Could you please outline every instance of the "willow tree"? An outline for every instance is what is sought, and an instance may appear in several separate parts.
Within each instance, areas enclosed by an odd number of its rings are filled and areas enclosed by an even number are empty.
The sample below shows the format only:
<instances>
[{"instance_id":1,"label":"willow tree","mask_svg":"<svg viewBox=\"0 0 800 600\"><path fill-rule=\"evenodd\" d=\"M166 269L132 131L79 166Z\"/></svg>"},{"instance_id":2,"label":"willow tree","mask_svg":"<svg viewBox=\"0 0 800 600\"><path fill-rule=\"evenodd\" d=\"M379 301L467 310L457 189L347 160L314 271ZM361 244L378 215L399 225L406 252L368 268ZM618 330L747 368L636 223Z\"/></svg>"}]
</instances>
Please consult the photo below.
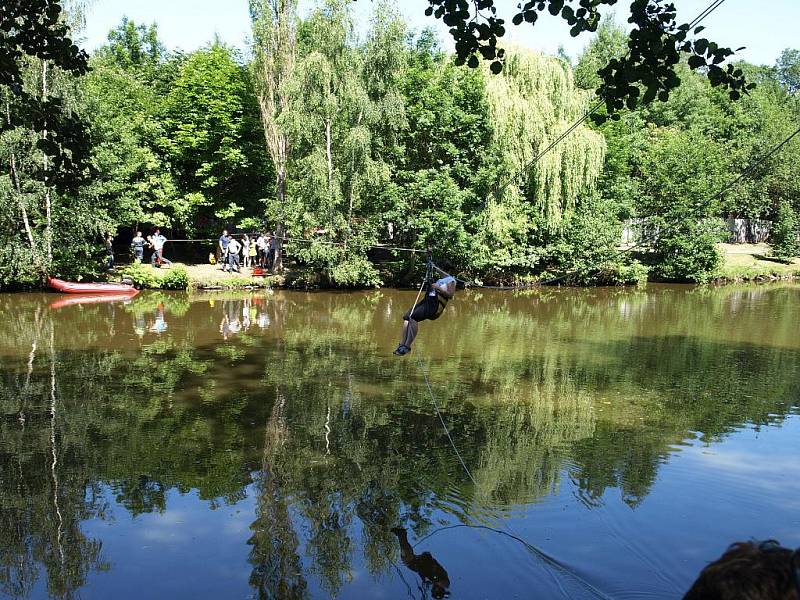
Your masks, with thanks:
<instances>
[{"instance_id":1,"label":"willow tree","mask_svg":"<svg viewBox=\"0 0 800 600\"><path fill-rule=\"evenodd\" d=\"M347 0L328 0L299 26L299 52L293 87L292 137L295 141L293 191L294 226L303 232L322 227L327 233L326 243L312 243L300 250L301 257L330 280L341 285L379 284L376 270L366 258L367 247L376 243L385 219L386 210L381 201L383 191L389 185L392 159L396 158L396 131L405 125L404 101L398 89L405 59L405 26L387 2L377 2L366 44L358 44L350 4ZM335 246L330 241L341 242Z\"/></svg>"},{"instance_id":2,"label":"willow tree","mask_svg":"<svg viewBox=\"0 0 800 600\"><path fill-rule=\"evenodd\" d=\"M484 257L494 264L531 268L536 262L525 263L524 257L532 232L539 228L555 228L575 209L579 197L592 189L602 168L605 149L603 137L587 127L579 127L538 160L538 155L584 114L590 97L588 93L576 88L570 67L556 58L517 48L508 48L506 55L506 63L501 75L486 73L485 92L493 126L493 134L488 151L498 163L494 196L487 206L483 248L500 247L498 251Z\"/></svg>"},{"instance_id":3,"label":"willow tree","mask_svg":"<svg viewBox=\"0 0 800 600\"><path fill-rule=\"evenodd\" d=\"M253 39L253 57L252 66L267 149L276 170L276 185L275 192L277 224L276 231L277 244L273 269L277 272L282 271L282 238L286 229L283 222L288 172L288 164L291 151L291 141L282 124L282 120L290 110L290 97L287 85L293 73L296 59L296 18L297 0L250 0L250 11Z\"/></svg>"}]
</instances>

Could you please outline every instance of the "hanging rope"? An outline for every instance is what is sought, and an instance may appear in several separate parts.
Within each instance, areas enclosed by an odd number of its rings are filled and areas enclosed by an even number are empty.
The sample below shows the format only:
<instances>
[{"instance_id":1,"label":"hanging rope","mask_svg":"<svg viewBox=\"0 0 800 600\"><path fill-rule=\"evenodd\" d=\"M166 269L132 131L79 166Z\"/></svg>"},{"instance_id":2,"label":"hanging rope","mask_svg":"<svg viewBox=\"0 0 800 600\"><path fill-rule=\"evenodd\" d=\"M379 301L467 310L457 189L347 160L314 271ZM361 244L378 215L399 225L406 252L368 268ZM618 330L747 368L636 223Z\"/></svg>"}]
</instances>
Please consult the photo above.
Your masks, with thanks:
<instances>
[{"instance_id":1,"label":"hanging rope","mask_svg":"<svg viewBox=\"0 0 800 600\"><path fill-rule=\"evenodd\" d=\"M485 530L502 535L506 536L518 542L522 545L532 554L550 566L564 574L572 578L597 597L611 600L610 597L584 579L565 565L539 548L515 534L496 528L485 525L459 524L449 525L438 528L416 541L412 546L416 548L421 543L439 533L444 531L462 528Z\"/></svg>"},{"instance_id":2,"label":"hanging rope","mask_svg":"<svg viewBox=\"0 0 800 600\"><path fill-rule=\"evenodd\" d=\"M448 427L443 417L429 381L427 373L422 364L420 354L416 353L419 367L423 374L427 389L432 401L435 411L452 448L460 463L471 482L477 487L477 483L466 464L451 435Z\"/></svg>"}]
</instances>

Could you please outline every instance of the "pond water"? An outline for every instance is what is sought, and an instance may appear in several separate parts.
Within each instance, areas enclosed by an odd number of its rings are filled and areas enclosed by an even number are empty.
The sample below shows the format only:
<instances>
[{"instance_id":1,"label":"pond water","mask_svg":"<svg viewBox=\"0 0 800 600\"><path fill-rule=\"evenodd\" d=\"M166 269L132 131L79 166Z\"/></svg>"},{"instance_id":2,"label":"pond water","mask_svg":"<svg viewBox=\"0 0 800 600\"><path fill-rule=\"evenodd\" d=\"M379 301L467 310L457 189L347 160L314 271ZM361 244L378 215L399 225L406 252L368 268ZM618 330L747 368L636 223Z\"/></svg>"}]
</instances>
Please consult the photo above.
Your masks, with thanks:
<instances>
[{"instance_id":1,"label":"pond water","mask_svg":"<svg viewBox=\"0 0 800 600\"><path fill-rule=\"evenodd\" d=\"M53 294L0 294L0 598L431 598L447 589L450 598L680 598L704 565L735 540L776 538L788 546L800 546L800 286L777 285L711 288L660 286L637 289L545 289L524 293L460 292L439 321L423 324L413 352L402 359L391 355L414 291L334 293L142 293L129 303L72 304ZM431 393L468 471L463 468L438 417Z\"/></svg>"}]
</instances>

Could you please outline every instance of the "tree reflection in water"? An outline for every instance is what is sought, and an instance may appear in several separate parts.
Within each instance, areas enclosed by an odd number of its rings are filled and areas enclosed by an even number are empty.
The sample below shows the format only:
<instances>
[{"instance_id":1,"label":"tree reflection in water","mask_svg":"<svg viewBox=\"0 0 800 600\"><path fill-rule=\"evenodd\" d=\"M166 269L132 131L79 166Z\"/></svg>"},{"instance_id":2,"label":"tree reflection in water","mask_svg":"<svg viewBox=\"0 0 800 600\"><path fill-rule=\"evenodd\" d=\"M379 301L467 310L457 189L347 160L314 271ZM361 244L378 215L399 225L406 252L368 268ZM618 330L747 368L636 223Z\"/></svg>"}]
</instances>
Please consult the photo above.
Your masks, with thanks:
<instances>
[{"instance_id":1,"label":"tree reflection in water","mask_svg":"<svg viewBox=\"0 0 800 600\"><path fill-rule=\"evenodd\" d=\"M585 507L601 506L608 490L616 490L633 509L643 503L674 446L691 437L716 442L744 423L779 423L794 408L800 390L798 341L789 333L798 310L793 288L622 291L586 290L510 295L465 293L419 345L453 436L477 482L474 486L464 475L437 421L415 363L389 357L401 298L398 293L193 295L142 293L129 304L73 306L48 312L46 295L0 296L0 481L0 593L16 598L29 597L42 576L52 597L75 597L93 571L111 568L99 540L87 538L80 529L83 520L110 518L115 505L133 514L168 511L168 493L193 491L211 507L237 503L253 490L257 506L249 538L250 583L260 598L305 598L313 595L311 577L332 597L353 581L353 563L360 561L374 578L393 571L404 558L391 528L404 525L418 538L447 518L460 523L496 523L513 506L530 504L568 484ZM751 302L758 293L759 312L741 310ZM728 327L735 309L737 327Z\"/></svg>"}]
</instances>

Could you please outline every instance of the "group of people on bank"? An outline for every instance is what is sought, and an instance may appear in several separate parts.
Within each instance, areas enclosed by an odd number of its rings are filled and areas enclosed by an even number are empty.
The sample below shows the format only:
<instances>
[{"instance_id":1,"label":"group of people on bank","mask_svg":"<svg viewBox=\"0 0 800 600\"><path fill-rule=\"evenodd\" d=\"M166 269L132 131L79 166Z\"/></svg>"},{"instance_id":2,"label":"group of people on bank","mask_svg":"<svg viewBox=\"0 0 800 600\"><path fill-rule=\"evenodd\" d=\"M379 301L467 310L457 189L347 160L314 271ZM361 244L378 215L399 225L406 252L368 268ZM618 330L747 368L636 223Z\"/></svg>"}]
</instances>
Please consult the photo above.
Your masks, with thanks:
<instances>
[{"instance_id":1,"label":"group of people on bank","mask_svg":"<svg viewBox=\"0 0 800 600\"><path fill-rule=\"evenodd\" d=\"M251 238L248 234L243 234L239 237L229 235L228 231L224 230L218 241L218 257L216 261L220 264L223 271L240 272L240 265L246 268L257 267L264 269L271 269L274 262L278 240L271 232L259 234Z\"/></svg>"},{"instance_id":2,"label":"group of people on bank","mask_svg":"<svg viewBox=\"0 0 800 600\"><path fill-rule=\"evenodd\" d=\"M248 267L260 267L264 269L271 269L274 261L278 241L275 235L270 232L251 237L247 234L236 236L231 235L225 229L218 241L217 252L211 255L212 263L216 262L220 264L223 271L240 272L240 266ZM172 262L164 256L164 247L168 240L161 232L159 228L155 228L151 234L144 238L142 231L137 231L130 244L135 262L143 263L145 259L145 250L152 250L150 257L151 266L158 268L164 265L171 266ZM106 266L109 271L115 267L114 240L113 234L106 235L105 243L107 258Z\"/></svg>"},{"instance_id":3,"label":"group of people on bank","mask_svg":"<svg viewBox=\"0 0 800 600\"><path fill-rule=\"evenodd\" d=\"M163 249L168 239L161 233L159 228L155 228L152 234L144 238L141 231L137 231L131 242L131 249L133 253L135 261L140 263L144 261L145 248L152 249L152 253L150 259L152 266L157 267L164 265L170 265L173 263L163 256ZM113 245L114 239L113 235L109 233L106 237L105 242L107 258L106 266L109 271L113 270L115 263L115 257Z\"/></svg>"},{"instance_id":4,"label":"group of people on bank","mask_svg":"<svg viewBox=\"0 0 800 600\"><path fill-rule=\"evenodd\" d=\"M152 266L158 268L164 265L172 265L171 261L163 256L163 252L167 239L161 232L159 228L155 228L151 235L144 238L141 231L137 231L130 245L136 262L142 263L144 260L145 249L152 249L150 260ZM106 240L106 245L108 256L108 269L110 270L114 268L113 236L109 234Z\"/></svg>"}]
</instances>

